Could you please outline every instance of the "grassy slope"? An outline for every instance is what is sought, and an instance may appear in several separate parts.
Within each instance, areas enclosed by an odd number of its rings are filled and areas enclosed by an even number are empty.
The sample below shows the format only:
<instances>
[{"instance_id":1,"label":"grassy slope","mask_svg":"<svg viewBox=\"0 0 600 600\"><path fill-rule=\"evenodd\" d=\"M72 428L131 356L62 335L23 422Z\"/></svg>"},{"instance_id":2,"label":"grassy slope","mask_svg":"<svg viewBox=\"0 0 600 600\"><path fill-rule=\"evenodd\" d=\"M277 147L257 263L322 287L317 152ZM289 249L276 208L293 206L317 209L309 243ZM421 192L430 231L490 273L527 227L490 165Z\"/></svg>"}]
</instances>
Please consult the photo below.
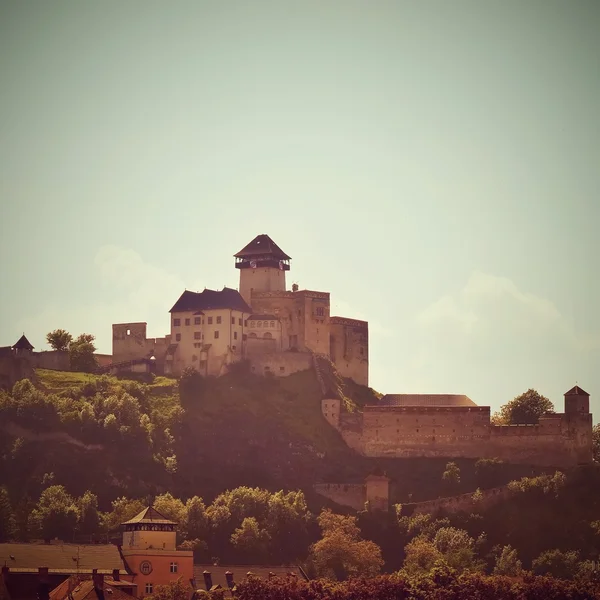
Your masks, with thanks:
<instances>
[{"instance_id":1,"label":"grassy slope","mask_svg":"<svg viewBox=\"0 0 600 600\"><path fill-rule=\"evenodd\" d=\"M395 481L393 490L396 501L406 502L410 493L414 501L446 495L440 484L446 459L370 459L359 456L347 447L339 435L322 417L320 407L321 391L314 372L309 370L282 378L267 378L249 374L233 373L217 379L207 379L203 390L185 406L185 418L179 431L174 431L179 469L168 484L171 491L182 496L198 494L208 498L225 489L241 485L263 486L271 489L300 488L309 492L315 482L324 481L345 483L360 482L375 469L386 471ZM48 391L57 392L82 385L96 377L87 374L37 370L40 386ZM176 380L160 377L150 384L153 411L165 411L178 401ZM344 380L343 393L357 408L376 399L378 394L371 390ZM457 492L473 491L477 486L472 461L457 461L461 467L462 483ZM507 466L497 483L503 483L518 476L531 473L531 468ZM153 488L154 482L148 482L149 489ZM117 378L109 378L117 384Z\"/></svg>"}]
</instances>

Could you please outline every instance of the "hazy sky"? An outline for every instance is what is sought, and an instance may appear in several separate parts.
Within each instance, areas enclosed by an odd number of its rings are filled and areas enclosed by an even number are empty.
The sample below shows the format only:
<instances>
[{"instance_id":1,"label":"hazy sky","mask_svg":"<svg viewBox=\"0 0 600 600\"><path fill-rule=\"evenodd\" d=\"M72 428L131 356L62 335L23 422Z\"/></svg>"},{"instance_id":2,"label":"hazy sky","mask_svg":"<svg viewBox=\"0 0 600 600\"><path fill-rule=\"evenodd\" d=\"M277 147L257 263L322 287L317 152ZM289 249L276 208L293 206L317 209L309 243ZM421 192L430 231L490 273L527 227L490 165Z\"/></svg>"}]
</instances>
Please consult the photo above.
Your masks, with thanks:
<instances>
[{"instance_id":1,"label":"hazy sky","mask_svg":"<svg viewBox=\"0 0 600 600\"><path fill-rule=\"evenodd\" d=\"M57 327L96 334L100 352L110 352L112 322L147 321L151 336L169 332L169 310L183 290L239 285L232 255L259 233L267 233L293 258L288 285L331 292L333 314L370 320L371 384L380 391L402 393L466 393L477 403L496 407L532 386L562 407L562 394L577 382L591 394L597 420L600 409L600 239L600 3L595 0L295 1L0 1L0 251L0 346L14 343L24 330L37 350L46 348L45 333Z\"/></svg>"}]
</instances>

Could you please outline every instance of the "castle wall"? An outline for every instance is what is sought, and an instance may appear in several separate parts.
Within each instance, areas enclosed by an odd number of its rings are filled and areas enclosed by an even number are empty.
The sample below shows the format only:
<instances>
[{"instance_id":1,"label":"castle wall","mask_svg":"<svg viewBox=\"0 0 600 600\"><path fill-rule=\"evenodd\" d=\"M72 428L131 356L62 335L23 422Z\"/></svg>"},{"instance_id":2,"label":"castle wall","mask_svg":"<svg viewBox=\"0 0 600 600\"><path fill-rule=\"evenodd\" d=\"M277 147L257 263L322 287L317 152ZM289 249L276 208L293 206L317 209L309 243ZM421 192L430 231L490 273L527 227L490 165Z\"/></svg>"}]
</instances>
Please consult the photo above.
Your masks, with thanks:
<instances>
[{"instance_id":1,"label":"castle wall","mask_svg":"<svg viewBox=\"0 0 600 600\"><path fill-rule=\"evenodd\" d=\"M308 349L318 354L322 354L329 355L330 347L329 349L330 328L329 321L330 299L329 293L303 290L296 293L296 304L300 320L300 342L304 348Z\"/></svg>"},{"instance_id":2,"label":"castle wall","mask_svg":"<svg viewBox=\"0 0 600 600\"><path fill-rule=\"evenodd\" d=\"M368 385L368 322L338 317L330 317L330 357L341 377L352 378L357 384Z\"/></svg>"},{"instance_id":3,"label":"castle wall","mask_svg":"<svg viewBox=\"0 0 600 600\"><path fill-rule=\"evenodd\" d=\"M68 351L59 351L51 350L53 351L32 352L32 364L34 368L66 371L70 370L70 356Z\"/></svg>"},{"instance_id":4,"label":"castle wall","mask_svg":"<svg viewBox=\"0 0 600 600\"><path fill-rule=\"evenodd\" d=\"M319 494L342 506L347 506L357 511L364 510L366 499L366 486L363 484L341 484L323 483L314 485L314 490Z\"/></svg>"},{"instance_id":5,"label":"castle wall","mask_svg":"<svg viewBox=\"0 0 600 600\"><path fill-rule=\"evenodd\" d=\"M480 499L475 499L473 493L464 494L421 502L402 505L402 516L407 516L419 514L429 514L434 515L441 512L447 513L468 512L486 509L509 498L514 493L506 486L481 491Z\"/></svg>"},{"instance_id":6,"label":"castle wall","mask_svg":"<svg viewBox=\"0 0 600 600\"><path fill-rule=\"evenodd\" d=\"M541 418L538 425L494 426L490 424L490 407L432 407L366 406L363 413L353 414L343 412L340 400L323 400L322 405L323 415L331 425L338 429L347 445L365 456L403 458L412 457L471 458L498 458L508 462L558 467L564 467L592 462L591 443L592 419L591 414L551 415Z\"/></svg>"},{"instance_id":7,"label":"castle wall","mask_svg":"<svg viewBox=\"0 0 600 600\"><path fill-rule=\"evenodd\" d=\"M144 321L135 323L127 323L113 324L112 327L113 332L112 351L113 362L121 362L134 359L148 357L151 352L153 352L155 344L155 339L146 337L147 325Z\"/></svg>"},{"instance_id":8,"label":"castle wall","mask_svg":"<svg viewBox=\"0 0 600 600\"><path fill-rule=\"evenodd\" d=\"M276 352L268 354L260 354L253 356L249 359L251 371L257 374L263 374L270 373L277 376L285 376L311 368L311 356L309 353L295 352Z\"/></svg>"},{"instance_id":9,"label":"castle wall","mask_svg":"<svg viewBox=\"0 0 600 600\"><path fill-rule=\"evenodd\" d=\"M281 331L281 350L287 350L294 346L298 348L299 324L299 317L294 292L279 291L281 292L253 292L252 297L251 304L254 314L258 313L275 315L279 319Z\"/></svg>"},{"instance_id":10,"label":"castle wall","mask_svg":"<svg viewBox=\"0 0 600 600\"><path fill-rule=\"evenodd\" d=\"M2 348L0 351L0 389L5 389L10 390L16 382L22 379L34 379L34 373L30 356L17 356L12 352L10 348Z\"/></svg>"}]
</instances>

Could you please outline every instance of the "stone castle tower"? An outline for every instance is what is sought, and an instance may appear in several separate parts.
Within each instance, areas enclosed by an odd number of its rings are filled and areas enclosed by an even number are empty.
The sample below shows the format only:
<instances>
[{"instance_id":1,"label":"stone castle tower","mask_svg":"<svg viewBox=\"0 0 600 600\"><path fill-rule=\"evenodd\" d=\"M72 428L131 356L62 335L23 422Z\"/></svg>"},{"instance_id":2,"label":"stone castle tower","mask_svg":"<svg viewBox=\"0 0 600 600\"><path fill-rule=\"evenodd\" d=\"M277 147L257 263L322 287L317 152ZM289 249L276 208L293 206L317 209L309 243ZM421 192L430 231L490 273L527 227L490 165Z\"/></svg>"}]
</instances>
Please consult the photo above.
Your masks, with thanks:
<instances>
[{"instance_id":1,"label":"stone castle tower","mask_svg":"<svg viewBox=\"0 0 600 600\"><path fill-rule=\"evenodd\" d=\"M253 291L260 292L286 292L286 281L285 274L290 268L290 257L278 247L268 235L263 234L256 237L239 252L234 255L236 259L236 268L240 270L240 279L239 292L247 304L251 305Z\"/></svg>"}]
</instances>

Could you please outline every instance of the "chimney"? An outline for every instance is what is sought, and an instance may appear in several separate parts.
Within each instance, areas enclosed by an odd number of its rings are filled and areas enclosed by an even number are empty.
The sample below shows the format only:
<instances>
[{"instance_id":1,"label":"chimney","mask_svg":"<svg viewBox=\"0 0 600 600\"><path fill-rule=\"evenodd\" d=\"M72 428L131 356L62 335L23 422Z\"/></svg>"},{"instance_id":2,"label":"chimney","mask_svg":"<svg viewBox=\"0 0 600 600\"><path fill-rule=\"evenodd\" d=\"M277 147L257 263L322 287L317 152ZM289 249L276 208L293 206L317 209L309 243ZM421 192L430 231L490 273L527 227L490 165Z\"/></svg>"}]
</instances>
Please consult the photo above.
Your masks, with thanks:
<instances>
[{"instance_id":1,"label":"chimney","mask_svg":"<svg viewBox=\"0 0 600 600\"><path fill-rule=\"evenodd\" d=\"M92 574L92 579L94 584L94 588L97 590L103 590L104 588L104 574L99 574L97 569L93 569Z\"/></svg>"},{"instance_id":2,"label":"chimney","mask_svg":"<svg viewBox=\"0 0 600 600\"><path fill-rule=\"evenodd\" d=\"M39 567L38 570L39 585L38 586L38 600L49 600L50 587L48 579L48 567Z\"/></svg>"},{"instance_id":3,"label":"chimney","mask_svg":"<svg viewBox=\"0 0 600 600\"><path fill-rule=\"evenodd\" d=\"M112 577L114 581L120 581L120 573L119 569L113 569L112 573Z\"/></svg>"},{"instance_id":4,"label":"chimney","mask_svg":"<svg viewBox=\"0 0 600 600\"><path fill-rule=\"evenodd\" d=\"M228 587L232 589L235 585L233 575L233 573L229 571L228 570L225 574L226 579Z\"/></svg>"},{"instance_id":5,"label":"chimney","mask_svg":"<svg viewBox=\"0 0 600 600\"><path fill-rule=\"evenodd\" d=\"M212 587L212 577L210 572L206 570L203 573L204 580L206 589L209 592Z\"/></svg>"}]
</instances>

